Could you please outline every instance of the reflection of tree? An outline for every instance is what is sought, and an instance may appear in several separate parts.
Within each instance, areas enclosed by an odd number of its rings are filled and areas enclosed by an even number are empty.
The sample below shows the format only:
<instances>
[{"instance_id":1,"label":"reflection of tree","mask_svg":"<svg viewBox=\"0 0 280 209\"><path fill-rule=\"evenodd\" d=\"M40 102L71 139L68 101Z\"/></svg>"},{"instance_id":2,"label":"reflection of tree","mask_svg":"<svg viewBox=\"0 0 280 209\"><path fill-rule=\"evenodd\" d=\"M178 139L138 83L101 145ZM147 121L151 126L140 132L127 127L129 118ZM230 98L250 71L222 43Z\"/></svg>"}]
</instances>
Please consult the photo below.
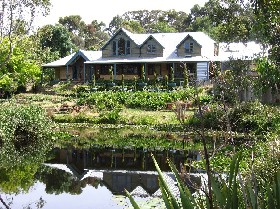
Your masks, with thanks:
<instances>
[{"instance_id":1,"label":"reflection of tree","mask_svg":"<svg viewBox=\"0 0 280 209\"><path fill-rule=\"evenodd\" d=\"M76 194L80 194L82 193L82 189L86 187L87 183L97 188L100 182L99 180L95 179L93 181L88 179L88 178L81 181L77 178L73 176L73 175L62 170L50 168L45 166L42 166L40 170L37 174L36 176L38 180L46 184L46 192L49 194L58 194L65 193Z\"/></svg>"},{"instance_id":2,"label":"reflection of tree","mask_svg":"<svg viewBox=\"0 0 280 209\"><path fill-rule=\"evenodd\" d=\"M11 194L12 193L18 193L21 191L28 191L28 190L34 183L34 175L38 169L38 165L34 164L28 164L30 165L18 166L11 168L0 168L0 189L2 192Z\"/></svg>"}]
</instances>

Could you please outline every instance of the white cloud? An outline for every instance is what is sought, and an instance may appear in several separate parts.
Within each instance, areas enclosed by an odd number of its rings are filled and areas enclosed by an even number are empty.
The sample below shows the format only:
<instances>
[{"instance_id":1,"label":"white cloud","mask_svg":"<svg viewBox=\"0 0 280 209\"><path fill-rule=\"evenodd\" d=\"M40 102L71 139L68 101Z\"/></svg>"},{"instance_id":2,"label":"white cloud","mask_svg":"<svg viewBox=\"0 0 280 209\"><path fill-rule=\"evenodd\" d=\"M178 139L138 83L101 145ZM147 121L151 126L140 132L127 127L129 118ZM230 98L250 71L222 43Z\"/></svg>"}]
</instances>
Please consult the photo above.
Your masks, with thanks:
<instances>
[{"instance_id":1,"label":"white cloud","mask_svg":"<svg viewBox=\"0 0 280 209\"><path fill-rule=\"evenodd\" d=\"M144 10L167 10L174 9L177 11L183 11L188 13L192 7L196 4L203 6L207 0L171 0L167 1L159 0L103 0L99 1L87 0L51 0L52 6L50 14L46 17L42 17L36 20L36 25L41 26L48 24L54 24L58 22L59 17L63 17L71 15L80 15L85 22L89 23L93 20L103 21L107 26L114 16L121 15L127 11Z\"/></svg>"}]
</instances>

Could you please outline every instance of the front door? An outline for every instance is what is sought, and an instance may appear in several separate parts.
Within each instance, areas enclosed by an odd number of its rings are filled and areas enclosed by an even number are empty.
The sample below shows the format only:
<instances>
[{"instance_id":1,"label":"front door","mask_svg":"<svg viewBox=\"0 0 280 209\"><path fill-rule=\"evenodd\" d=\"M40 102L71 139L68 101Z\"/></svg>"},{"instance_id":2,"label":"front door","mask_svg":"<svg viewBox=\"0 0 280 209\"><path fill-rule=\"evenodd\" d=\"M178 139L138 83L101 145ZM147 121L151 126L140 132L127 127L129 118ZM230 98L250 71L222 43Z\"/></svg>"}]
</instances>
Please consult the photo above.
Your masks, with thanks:
<instances>
[{"instance_id":1,"label":"front door","mask_svg":"<svg viewBox=\"0 0 280 209\"><path fill-rule=\"evenodd\" d=\"M73 80L77 80L77 76L78 74L76 65L74 65L73 68L73 74L72 78Z\"/></svg>"}]
</instances>

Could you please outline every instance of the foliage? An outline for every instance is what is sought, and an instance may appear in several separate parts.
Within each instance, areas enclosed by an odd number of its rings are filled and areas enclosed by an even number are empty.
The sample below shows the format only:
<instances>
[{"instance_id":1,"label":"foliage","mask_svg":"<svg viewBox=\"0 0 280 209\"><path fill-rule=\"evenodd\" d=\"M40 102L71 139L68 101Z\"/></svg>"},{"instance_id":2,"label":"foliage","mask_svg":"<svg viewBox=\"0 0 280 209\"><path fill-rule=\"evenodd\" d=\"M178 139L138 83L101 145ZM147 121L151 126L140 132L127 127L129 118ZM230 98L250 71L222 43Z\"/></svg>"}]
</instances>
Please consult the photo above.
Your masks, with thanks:
<instances>
[{"instance_id":1,"label":"foliage","mask_svg":"<svg viewBox=\"0 0 280 209\"><path fill-rule=\"evenodd\" d=\"M261 58L257 60L257 65L256 70L258 74L258 76L254 83L255 85L254 87L257 92L264 92L270 88L271 88L273 92L277 92L280 85L280 72L276 65L270 60L266 58Z\"/></svg>"},{"instance_id":2,"label":"foliage","mask_svg":"<svg viewBox=\"0 0 280 209\"><path fill-rule=\"evenodd\" d=\"M279 38L280 34L279 28L280 16L279 12L280 2L279 0L264 1L262 0L256 0L252 1L252 6L255 10L256 15L258 24L255 25L255 31L256 31L258 35L258 39L263 43L269 44L271 47L270 54L270 58L274 64L278 65L278 72L279 70L279 64L280 60L279 56L280 52L280 42Z\"/></svg>"},{"instance_id":3,"label":"foliage","mask_svg":"<svg viewBox=\"0 0 280 209\"><path fill-rule=\"evenodd\" d=\"M265 139L266 135L270 133L274 133L278 130L280 121L279 115L279 108L266 105L259 103L261 102L243 102L236 105L230 108L226 111L221 105L213 104L209 106L209 111L205 111L203 114L204 124L205 128L220 130L226 130L228 125L230 125L232 131L243 133L250 133ZM196 114L189 120L189 124L198 128L200 127L201 123L201 118ZM227 118L230 120L227 122Z\"/></svg>"},{"instance_id":4,"label":"foliage","mask_svg":"<svg viewBox=\"0 0 280 209\"><path fill-rule=\"evenodd\" d=\"M132 32L137 33L145 33L166 32L181 32L186 30L186 26L185 23L188 18L188 16L185 12L181 11L169 10L168 11L154 10L150 11L146 10L139 10L137 11L129 11L125 13L121 16L115 16L110 23L108 29L107 29L110 34L115 34L116 30L122 27Z\"/></svg>"},{"instance_id":5,"label":"foliage","mask_svg":"<svg viewBox=\"0 0 280 209\"><path fill-rule=\"evenodd\" d=\"M97 117L93 117L93 116L86 113L80 113L78 114L57 114L53 116L53 120L58 123L97 123L98 119Z\"/></svg>"},{"instance_id":6,"label":"foliage","mask_svg":"<svg viewBox=\"0 0 280 209\"><path fill-rule=\"evenodd\" d=\"M46 185L46 193L49 194L53 194L58 195L64 193L75 195L81 194L83 190L83 188L85 188L87 184L91 184L97 188L101 181L97 179L96 178L94 182L90 182L86 179L81 180L74 177L73 175L66 172L65 171L49 167L44 165L45 166L40 166L36 175L36 179L37 179L42 182Z\"/></svg>"},{"instance_id":7,"label":"foliage","mask_svg":"<svg viewBox=\"0 0 280 209\"><path fill-rule=\"evenodd\" d=\"M29 105L31 106L17 105L12 103L1 105L0 112L0 127L1 133L0 137L1 141L1 153L0 151L1 166L10 168L15 167L19 165L24 166L29 164L38 162L39 163L43 161L46 153L49 149L52 144L51 122L45 115L44 111L40 107Z\"/></svg>"},{"instance_id":8,"label":"foliage","mask_svg":"<svg viewBox=\"0 0 280 209\"><path fill-rule=\"evenodd\" d=\"M157 110L162 109L166 107L166 103L175 102L173 101L181 100L185 101L190 99L190 96L194 90L191 88L183 90L174 92L153 92L143 91L129 92L119 91L115 92L111 91L105 92L95 92L88 94L86 94L79 98L78 104L95 105L97 109L112 109L117 108L123 106L130 108L137 108L151 110Z\"/></svg>"},{"instance_id":9,"label":"foliage","mask_svg":"<svg viewBox=\"0 0 280 209\"><path fill-rule=\"evenodd\" d=\"M24 165L18 165L14 167L11 168L7 167L0 167L0 191L4 192L5 193L18 193L21 191L28 191L28 190L34 183L34 176L38 168L38 164L30 163L32 164Z\"/></svg>"},{"instance_id":10,"label":"foliage","mask_svg":"<svg viewBox=\"0 0 280 209\"><path fill-rule=\"evenodd\" d=\"M251 61L245 60L236 60L232 59L226 63L226 69L217 76L214 80L215 84L214 89L214 93L218 100L227 102L228 103L235 103L238 101L246 100L241 98L243 93L244 93L244 89L246 89L253 86L253 80L252 82L253 77L250 74L250 69Z\"/></svg>"},{"instance_id":11,"label":"foliage","mask_svg":"<svg viewBox=\"0 0 280 209\"><path fill-rule=\"evenodd\" d=\"M236 106L230 111L229 115L230 121L232 125L232 130L242 132L252 132L256 134L256 135L260 135L264 137L270 132L274 132L277 130L280 120L279 108L277 108L262 104L258 102L249 102L245 103L242 103Z\"/></svg>"},{"instance_id":12,"label":"foliage","mask_svg":"<svg viewBox=\"0 0 280 209\"><path fill-rule=\"evenodd\" d=\"M66 28L62 25L61 24L58 24L54 25L46 25L42 27L37 31L37 35L40 41L41 47L44 51L44 49L48 49L53 53L57 53L59 58L69 55L71 50L75 49L73 44L71 41L70 34Z\"/></svg>"},{"instance_id":13,"label":"foliage","mask_svg":"<svg viewBox=\"0 0 280 209\"><path fill-rule=\"evenodd\" d=\"M13 53L14 46L20 45L21 41L25 39L27 34L28 34L32 28L35 17L39 17L41 14L45 16L49 12L50 2L49 0L22 0L6 1L4 0L0 2L0 47L3 43L9 47L5 51L5 55L1 54L2 59L0 63L0 69L7 64L10 60L11 56Z\"/></svg>"},{"instance_id":14,"label":"foliage","mask_svg":"<svg viewBox=\"0 0 280 209\"><path fill-rule=\"evenodd\" d=\"M18 193L21 191L27 191L34 183L34 176L40 164L46 160L46 155L52 145L51 121L47 119L43 110L36 106L29 106L17 105L13 103L9 103L1 106L0 111L0 158L1 162L0 171L0 191L7 193Z\"/></svg>"},{"instance_id":15,"label":"foliage","mask_svg":"<svg viewBox=\"0 0 280 209\"><path fill-rule=\"evenodd\" d=\"M0 89L4 92L8 92L12 93L16 91L18 87L23 86L25 87L28 84L36 84L39 80L41 75L41 71L39 66L37 62L33 58L33 43L31 39L27 38L20 41L22 42L16 42L18 45L14 45L12 53L10 54L10 58L6 63L5 61L6 56L10 53L9 50L9 38L4 38L0 47L0 63L5 63L1 68L0 77Z\"/></svg>"},{"instance_id":16,"label":"foliage","mask_svg":"<svg viewBox=\"0 0 280 209\"><path fill-rule=\"evenodd\" d=\"M86 24L82 19L83 18L79 15L69 15L71 16L60 17L59 19L59 23L64 26L66 27L70 34L72 43L74 44L76 48L80 49L95 50L99 50L102 46L109 38L108 34L104 32L105 23L101 22L96 21L98 20L93 20L90 24Z\"/></svg>"},{"instance_id":17,"label":"foliage","mask_svg":"<svg viewBox=\"0 0 280 209\"><path fill-rule=\"evenodd\" d=\"M187 25L189 25L189 30L194 31L204 31L217 41L222 42L235 42L253 40L251 39L255 38L253 27L256 20L253 9L252 9L250 4L243 1L235 0L234 1L224 0L220 1L216 0L210 0L202 7L196 5L192 8L188 18Z\"/></svg>"},{"instance_id":18,"label":"foliage","mask_svg":"<svg viewBox=\"0 0 280 209\"><path fill-rule=\"evenodd\" d=\"M121 109L113 109L115 110L107 111L103 111L101 112L97 121L97 123L114 124L119 123L121 119L120 113Z\"/></svg>"},{"instance_id":19,"label":"foliage","mask_svg":"<svg viewBox=\"0 0 280 209\"><path fill-rule=\"evenodd\" d=\"M148 148L152 150L155 149L182 149L182 143L180 140L180 136L176 133L168 134L164 131L157 131L153 129L149 126L141 125L118 125L114 124L98 125L91 125L88 127L83 126L78 128L78 124L74 124L75 127L71 127L67 126L67 130L64 123L57 136L60 138L59 145L64 146L69 146L79 148L87 148L93 146L100 147L100 148L104 147L125 148L123 147L132 148ZM189 142L188 146L193 148L193 144Z\"/></svg>"}]
</instances>

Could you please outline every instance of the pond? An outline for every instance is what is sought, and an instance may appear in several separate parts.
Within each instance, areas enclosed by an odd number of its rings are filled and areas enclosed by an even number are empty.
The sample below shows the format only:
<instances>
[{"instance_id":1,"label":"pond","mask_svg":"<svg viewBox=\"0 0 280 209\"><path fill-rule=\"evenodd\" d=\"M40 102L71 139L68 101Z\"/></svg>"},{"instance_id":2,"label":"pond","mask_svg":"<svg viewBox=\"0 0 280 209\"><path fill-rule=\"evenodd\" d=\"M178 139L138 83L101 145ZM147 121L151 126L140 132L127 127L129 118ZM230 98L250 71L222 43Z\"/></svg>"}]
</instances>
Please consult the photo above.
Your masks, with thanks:
<instances>
[{"instance_id":1,"label":"pond","mask_svg":"<svg viewBox=\"0 0 280 209\"><path fill-rule=\"evenodd\" d=\"M130 202L124 195L124 189L126 189L139 201L149 205L149 207L161 208L164 203L162 201L158 183L158 176L151 158L151 153L153 153L169 184L176 190L174 177L169 171L166 159L168 156L180 169L180 164L189 159L195 160L199 157L198 153L193 151L167 149L127 148L97 147L93 146L86 149L80 149L69 147L57 148L52 151L52 158L40 166L34 176L33 184L28 190L10 194L8 193L1 193L1 198L8 204L10 208L43 208L47 209L52 208L100 208L104 209L109 208L131 208Z\"/></svg>"}]
</instances>

